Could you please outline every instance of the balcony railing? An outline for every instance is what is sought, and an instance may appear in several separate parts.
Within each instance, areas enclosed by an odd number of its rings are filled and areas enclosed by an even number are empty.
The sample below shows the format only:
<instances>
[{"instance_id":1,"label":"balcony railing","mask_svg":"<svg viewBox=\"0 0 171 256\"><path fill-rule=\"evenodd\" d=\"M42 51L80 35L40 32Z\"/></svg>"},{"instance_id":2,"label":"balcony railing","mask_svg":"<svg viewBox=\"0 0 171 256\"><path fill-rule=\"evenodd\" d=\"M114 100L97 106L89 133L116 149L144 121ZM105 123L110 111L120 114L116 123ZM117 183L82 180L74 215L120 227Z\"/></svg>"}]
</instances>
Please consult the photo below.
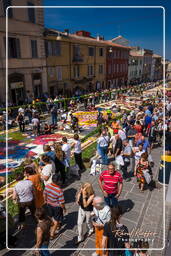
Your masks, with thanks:
<instances>
[{"instance_id":1,"label":"balcony railing","mask_svg":"<svg viewBox=\"0 0 171 256\"><path fill-rule=\"evenodd\" d=\"M73 60L71 61L76 62L83 62L84 60L82 56L73 56Z\"/></svg>"}]
</instances>

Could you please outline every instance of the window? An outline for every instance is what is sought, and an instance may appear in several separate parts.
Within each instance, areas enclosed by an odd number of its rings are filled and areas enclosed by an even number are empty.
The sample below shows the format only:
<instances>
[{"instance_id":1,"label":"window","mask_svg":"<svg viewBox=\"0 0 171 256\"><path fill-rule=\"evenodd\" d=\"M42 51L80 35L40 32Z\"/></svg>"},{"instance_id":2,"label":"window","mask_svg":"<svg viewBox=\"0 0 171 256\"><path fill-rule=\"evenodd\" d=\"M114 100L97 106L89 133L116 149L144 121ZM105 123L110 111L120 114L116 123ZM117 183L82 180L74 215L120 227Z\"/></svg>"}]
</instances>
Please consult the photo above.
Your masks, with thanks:
<instances>
[{"instance_id":1,"label":"window","mask_svg":"<svg viewBox=\"0 0 171 256\"><path fill-rule=\"evenodd\" d=\"M4 0L2 1L3 3L3 8L5 17L6 15L6 11L7 7L12 6L11 0ZM12 18L13 16L12 8L9 8L8 11L8 18Z\"/></svg>"},{"instance_id":2,"label":"window","mask_svg":"<svg viewBox=\"0 0 171 256\"><path fill-rule=\"evenodd\" d=\"M80 76L80 67L78 66L74 66L73 68L74 78L79 78Z\"/></svg>"},{"instance_id":3,"label":"window","mask_svg":"<svg viewBox=\"0 0 171 256\"><path fill-rule=\"evenodd\" d=\"M94 48L92 47L88 47L88 55L90 56L94 56Z\"/></svg>"},{"instance_id":4,"label":"window","mask_svg":"<svg viewBox=\"0 0 171 256\"><path fill-rule=\"evenodd\" d=\"M117 71L116 71L118 74L119 70L119 64L117 64Z\"/></svg>"},{"instance_id":5,"label":"window","mask_svg":"<svg viewBox=\"0 0 171 256\"><path fill-rule=\"evenodd\" d=\"M93 65L88 65L88 76L92 76L93 74Z\"/></svg>"},{"instance_id":6,"label":"window","mask_svg":"<svg viewBox=\"0 0 171 256\"><path fill-rule=\"evenodd\" d=\"M61 66L57 66L57 80L60 81L62 80L62 67Z\"/></svg>"},{"instance_id":7,"label":"window","mask_svg":"<svg viewBox=\"0 0 171 256\"><path fill-rule=\"evenodd\" d=\"M59 41L51 40L52 41L47 41L46 44L46 56L60 56L61 52L61 46Z\"/></svg>"},{"instance_id":8,"label":"window","mask_svg":"<svg viewBox=\"0 0 171 256\"><path fill-rule=\"evenodd\" d=\"M99 56L103 56L104 54L104 49L103 48L99 48Z\"/></svg>"},{"instance_id":9,"label":"window","mask_svg":"<svg viewBox=\"0 0 171 256\"><path fill-rule=\"evenodd\" d=\"M99 74L103 74L103 64L100 64L99 67Z\"/></svg>"},{"instance_id":10,"label":"window","mask_svg":"<svg viewBox=\"0 0 171 256\"><path fill-rule=\"evenodd\" d=\"M114 64L114 74L116 71L116 64Z\"/></svg>"},{"instance_id":11,"label":"window","mask_svg":"<svg viewBox=\"0 0 171 256\"><path fill-rule=\"evenodd\" d=\"M19 58L21 57L20 50L20 43L19 39L15 38L13 38L9 37L8 40L8 54L9 58Z\"/></svg>"},{"instance_id":12,"label":"window","mask_svg":"<svg viewBox=\"0 0 171 256\"><path fill-rule=\"evenodd\" d=\"M109 64L108 67L108 74L111 74L112 70L111 64Z\"/></svg>"},{"instance_id":13,"label":"window","mask_svg":"<svg viewBox=\"0 0 171 256\"><path fill-rule=\"evenodd\" d=\"M73 48L73 55L77 57L80 56L81 56L81 52L80 47L79 45L74 45Z\"/></svg>"},{"instance_id":14,"label":"window","mask_svg":"<svg viewBox=\"0 0 171 256\"><path fill-rule=\"evenodd\" d=\"M33 8L34 4L30 2L27 3L27 4L29 8L28 9L28 20L33 23L35 23L35 9Z\"/></svg>"},{"instance_id":15,"label":"window","mask_svg":"<svg viewBox=\"0 0 171 256\"><path fill-rule=\"evenodd\" d=\"M37 58L38 57L37 46L37 41L35 40L31 40L31 48L32 54L32 58Z\"/></svg>"},{"instance_id":16,"label":"window","mask_svg":"<svg viewBox=\"0 0 171 256\"><path fill-rule=\"evenodd\" d=\"M48 67L48 74L50 78L53 78L54 76L54 67Z\"/></svg>"}]
</instances>

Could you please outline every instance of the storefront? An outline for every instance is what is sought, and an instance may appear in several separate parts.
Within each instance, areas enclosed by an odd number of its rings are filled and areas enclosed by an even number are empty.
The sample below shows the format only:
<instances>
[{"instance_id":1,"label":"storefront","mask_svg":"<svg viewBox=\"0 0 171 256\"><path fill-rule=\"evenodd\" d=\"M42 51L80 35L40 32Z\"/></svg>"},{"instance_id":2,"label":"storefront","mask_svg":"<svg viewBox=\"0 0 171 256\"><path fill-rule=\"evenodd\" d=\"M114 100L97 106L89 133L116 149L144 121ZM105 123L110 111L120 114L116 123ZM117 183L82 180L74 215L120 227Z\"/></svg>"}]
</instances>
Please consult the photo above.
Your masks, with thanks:
<instances>
[{"instance_id":1,"label":"storefront","mask_svg":"<svg viewBox=\"0 0 171 256\"><path fill-rule=\"evenodd\" d=\"M14 104L16 105L20 105L24 103L25 96L24 81L24 75L20 74L11 74L13 75L9 75L9 101Z\"/></svg>"},{"instance_id":2,"label":"storefront","mask_svg":"<svg viewBox=\"0 0 171 256\"><path fill-rule=\"evenodd\" d=\"M42 84L41 73L37 73L32 75L33 85L34 98L41 98L42 96Z\"/></svg>"}]
</instances>

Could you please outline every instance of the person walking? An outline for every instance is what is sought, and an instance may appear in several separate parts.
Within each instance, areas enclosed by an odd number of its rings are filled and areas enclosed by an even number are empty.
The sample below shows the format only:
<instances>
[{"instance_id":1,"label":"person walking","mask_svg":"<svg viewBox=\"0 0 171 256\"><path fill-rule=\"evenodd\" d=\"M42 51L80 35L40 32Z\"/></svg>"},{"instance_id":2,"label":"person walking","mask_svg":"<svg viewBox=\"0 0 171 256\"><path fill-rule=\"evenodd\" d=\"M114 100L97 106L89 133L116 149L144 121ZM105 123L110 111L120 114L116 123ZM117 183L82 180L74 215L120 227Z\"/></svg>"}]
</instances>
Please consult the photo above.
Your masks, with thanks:
<instances>
[{"instance_id":1,"label":"person walking","mask_svg":"<svg viewBox=\"0 0 171 256\"><path fill-rule=\"evenodd\" d=\"M34 218L35 210L35 202L34 204L35 194L34 189L32 181L28 180L29 179L24 180L24 174L22 173L18 173L16 176L16 181L18 182L14 188L13 193L13 197L12 195L13 200L16 200L18 204L19 214L19 224L18 229L23 229L25 225L25 214L26 208L29 208L30 211L33 218Z\"/></svg>"},{"instance_id":2,"label":"person walking","mask_svg":"<svg viewBox=\"0 0 171 256\"><path fill-rule=\"evenodd\" d=\"M113 207L118 205L118 199L122 191L123 185L123 179L121 174L117 171L116 170L114 164L109 164L108 167L108 169L102 172L100 176L98 181L99 183L99 185L104 195L104 199L107 205L112 208Z\"/></svg>"},{"instance_id":3,"label":"person walking","mask_svg":"<svg viewBox=\"0 0 171 256\"><path fill-rule=\"evenodd\" d=\"M25 167L24 171L25 175L28 180L32 181L34 187L35 195L35 206L36 208L40 208L42 207L44 203L43 192L42 184L40 174L38 174L34 171L33 167Z\"/></svg>"},{"instance_id":4,"label":"person walking","mask_svg":"<svg viewBox=\"0 0 171 256\"><path fill-rule=\"evenodd\" d=\"M131 180L131 178L129 176L130 173L134 174L134 167L135 163L134 165L133 151L131 146L130 145L128 140L124 140L123 143L123 147L122 156L124 161L124 165L122 167L123 177L126 181L127 182ZM132 160L131 169L131 170L129 174L128 173L128 167L130 164Z\"/></svg>"},{"instance_id":5,"label":"person walking","mask_svg":"<svg viewBox=\"0 0 171 256\"><path fill-rule=\"evenodd\" d=\"M19 126L20 132L24 132L25 128L24 114L21 112L19 112L17 117L16 120L17 121Z\"/></svg>"},{"instance_id":6,"label":"person walking","mask_svg":"<svg viewBox=\"0 0 171 256\"><path fill-rule=\"evenodd\" d=\"M65 155L63 151L62 152L62 147L60 143L55 143L54 146L56 157L55 164L56 162L56 171L59 172L60 172L62 183L64 184L66 179L66 175L65 168L64 159Z\"/></svg>"},{"instance_id":7,"label":"person walking","mask_svg":"<svg viewBox=\"0 0 171 256\"><path fill-rule=\"evenodd\" d=\"M64 153L64 163L67 170L67 175L69 179L70 174L69 173L70 164L71 152L71 147L68 143L68 141L66 137L64 137L63 136L62 141L63 146L62 144L62 150Z\"/></svg>"},{"instance_id":8,"label":"person walking","mask_svg":"<svg viewBox=\"0 0 171 256\"><path fill-rule=\"evenodd\" d=\"M79 173L80 171L79 175L81 176L81 172L85 170L84 164L83 163L82 156L81 141L79 140L79 136L80 135L76 134L74 136L74 144L73 142L74 150L74 154L75 162L79 167Z\"/></svg>"},{"instance_id":9,"label":"person walking","mask_svg":"<svg viewBox=\"0 0 171 256\"><path fill-rule=\"evenodd\" d=\"M76 245L83 241L83 223L86 217L86 221L88 228L88 236L92 236L91 235L93 232L93 226L91 220L91 213L93 210L93 205L92 205L95 194L94 193L92 185L89 183L84 183L78 193L76 201L79 206L78 217L77 226L78 224L78 239L76 243Z\"/></svg>"},{"instance_id":10,"label":"person walking","mask_svg":"<svg viewBox=\"0 0 171 256\"><path fill-rule=\"evenodd\" d=\"M51 112L52 124L54 126L58 125L57 124L57 106L55 105L54 104L50 111Z\"/></svg>"},{"instance_id":11,"label":"person walking","mask_svg":"<svg viewBox=\"0 0 171 256\"><path fill-rule=\"evenodd\" d=\"M92 216L93 225L95 228L95 240L96 252L91 255L94 256L102 256L103 251L102 250L98 250L102 248L102 240L104 229L104 225L108 222L109 222L111 218L111 213L110 208L107 204L106 206L104 200L102 197L95 197L93 201L93 207L94 205Z\"/></svg>"},{"instance_id":12,"label":"person walking","mask_svg":"<svg viewBox=\"0 0 171 256\"><path fill-rule=\"evenodd\" d=\"M40 121L36 114L33 116L32 122L33 128L33 132L35 136L38 136L40 133Z\"/></svg>"},{"instance_id":13,"label":"person walking","mask_svg":"<svg viewBox=\"0 0 171 256\"><path fill-rule=\"evenodd\" d=\"M62 190L59 185L60 180L60 176L58 174L54 174L52 177L52 181L51 183L46 185L45 187L44 194L44 200L47 205L48 213L48 214L51 218L53 222L53 225L51 229L50 235L50 239L54 239L56 237L55 232L61 228L61 226L63 219L63 213L65 213L66 212L65 205L64 195Z\"/></svg>"},{"instance_id":14,"label":"person walking","mask_svg":"<svg viewBox=\"0 0 171 256\"><path fill-rule=\"evenodd\" d=\"M110 221L105 224L104 227L104 231L102 241L103 255L114 256L125 256L125 251L123 250L110 250L110 248L113 249L113 248L117 249L122 248L128 248L130 247L129 242L128 228L120 222L121 214L122 216L122 211L120 207L116 207L111 209L111 217Z\"/></svg>"},{"instance_id":15,"label":"person walking","mask_svg":"<svg viewBox=\"0 0 171 256\"><path fill-rule=\"evenodd\" d=\"M47 251L50 239L50 231L52 223L52 221L47 216L44 208L38 208L36 211L35 215L38 222L37 224L36 231L36 243L34 247L34 249L41 249L40 251L38 250L34 251L34 255L49 256L50 256L50 254L48 250Z\"/></svg>"},{"instance_id":16,"label":"person walking","mask_svg":"<svg viewBox=\"0 0 171 256\"><path fill-rule=\"evenodd\" d=\"M43 179L44 185L50 184L52 181L52 175L55 174L56 169L55 166L54 162L51 159L50 161L50 157L46 155L43 155L41 159L42 163L43 161L44 166L41 168L43 169L39 168L39 170L41 177L42 181Z\"/></svg>"},{"instance_id":17,"label":"person walking","mask_svg":"<svg viewBox=\"0 0 171 256\"><path fill-rule=\"evenodd\" d=\"M106 130L103 130L100 137L98 138L97 143L98 152L100 153L102 159L102 163L103 165L107 165L108 163L108 156L107 156L109 144L110 143L110 139L108 135L106 134Z\"/></svg>"}]
</instances>

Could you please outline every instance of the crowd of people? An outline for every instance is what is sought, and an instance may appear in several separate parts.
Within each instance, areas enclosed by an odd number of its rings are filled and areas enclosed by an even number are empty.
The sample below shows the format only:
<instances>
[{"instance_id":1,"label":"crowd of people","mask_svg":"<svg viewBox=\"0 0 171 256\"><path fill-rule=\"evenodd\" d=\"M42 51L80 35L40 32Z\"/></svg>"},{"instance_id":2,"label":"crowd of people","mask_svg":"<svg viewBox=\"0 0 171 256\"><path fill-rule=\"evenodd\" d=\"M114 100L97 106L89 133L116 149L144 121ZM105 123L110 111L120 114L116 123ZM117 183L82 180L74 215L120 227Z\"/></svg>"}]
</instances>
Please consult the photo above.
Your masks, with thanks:
<instances>
[{"instance_id":1,"label":"crowd of people","mask_svg":"<svg viewBox=\"0 0 171 256\"><path fill-rule=\"evenodd\" d=\"M165 111L163 108L163 101L161 97L157 97L155 101L151 100L145 106L139 105L135 105L134 109L128 113L125 112L120 119L114 119L109 115L107 121L103 119L103 115L99 112L98 119L98 124L101 128L101 133L97 140L97 149L96 162L102 164L103 168L98 178L99 190L101 190L103 196L97 195L94 191L93 185L89 182L83 182L77 192L75 201L78 205L78 215L77 220L78 238L74 241L76 247L95 232L95 244L96 252L92 255L97 256L144 256L148 255L147 249L149 248L148 240L143 240L136 243L130 242L130 237L128 228L121 222L123 211L119 203L119 198L122 192L124 182L129 182L135 175L141 194L147 188L153 189L155 185L152 171L154 164L151 153L154 148L162 145L163 133L165 130L165 147L167 153L171 155L171 102L167 99ZM44 153L38 163L30 159L25 160L23 173L17 174L16 179L18 182L13 191L13 200L17 201L19 212L19 229L26 228L25 223L25 212L28 207L36 226L36 241L34 254L50 255L48 250L49 242L57 237L62 229L64 215L66 215L67 221L75 221L68 218L65 203L65 198L62 186L70 180L71 154L72 147L75 161L79 168L78 179L81 179L81 174L85 169L82 157L82 153L81 142L78 135L79 129L78 124L78 120L72 121L73 129L75 133L73 137L74 141L71 146L68 142L65 136L60 143L54 143L53 147L46 145L43 146ZM33 125L33 129L36 136L40 133L40 120L36 111L32 117L30 113L30 121ZM54 105L48 108L52 116L52 125L57 125L57 106ZM25 129L23 121L23 110L20 109L17 119L21 132ZM83 224L86 219L87 233L83 236ZM47 125L46 132L50 132L51 127ZM164 125L163 121L164 114L166 114L166 121ZM132 250L132 248L145 248L143 249Z\"/></svg>"}]
</instances>

